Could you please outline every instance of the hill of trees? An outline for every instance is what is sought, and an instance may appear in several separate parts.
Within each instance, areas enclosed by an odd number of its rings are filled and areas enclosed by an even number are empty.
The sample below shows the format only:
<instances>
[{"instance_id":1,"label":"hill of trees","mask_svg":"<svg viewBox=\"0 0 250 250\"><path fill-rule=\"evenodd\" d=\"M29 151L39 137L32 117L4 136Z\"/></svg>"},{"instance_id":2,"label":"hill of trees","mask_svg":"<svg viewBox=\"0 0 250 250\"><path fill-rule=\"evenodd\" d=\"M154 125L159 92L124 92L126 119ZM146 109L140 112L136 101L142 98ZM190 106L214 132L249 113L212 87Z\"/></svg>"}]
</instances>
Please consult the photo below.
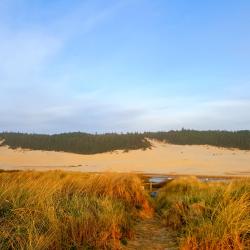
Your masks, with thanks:
<instances>
[{"instance_id":1,"label":"hill of trees","mask_svg":"<svg viewBox=\"0 0 250 250\"><path fill-rule=\"evenodd\" d=\"M106 152L116 150L124 150L141 149L145 149L150 147L150 142L147 141L142 134L133 133L121 134L110 133L108 134L90 134L78 132L74 133L67 133L51 135L35 134L11 133L0 133L0 138L4 140L3 145L7 145L12 148L22 148L38 150L48 150L70 152L78 153L83 154L92 154Z\"/></svg>"},{"instance_id":2,"label":"hill of trees","mask_svg":"<svg viewBox=\"0 0 250 250\"><path fill-rule=\"evenodd\" d=\"M229 148L237 148L246 150L250 149L250 130L232 132L226 131L207 131L185 130L184 129L179 131L157 132L133 133L119 134L115 133L99 134L90 134L78 132L74 133L67 133L51 135L18 133L0 133L0 138L3 140L2 145L7 145L11 148L21 148L39 150L48 150L70 152L84 154L92 154L112 151L115 150L124 150L126 151L136 149L146 149L151 147L151 143L146 138L154 139L174 144L185 145L210 145Z\"/></svg>"},{"instance_id":3,"label":"hill of trees","mask_svg":"<svg viewBox=\"0 0 250 250\"><path fill-rule=\"evenodd\" d=\"M250 149L250 130L244 130L232 132L228 131L207 131L187 130L183 129L179 131L159 132L150 132L144 133L144 136L148 138L160 140L161 141L165 141L172 144L185 145L209 145L228 148L236 148L246 150Z\"/></svg>"}]
</instances>

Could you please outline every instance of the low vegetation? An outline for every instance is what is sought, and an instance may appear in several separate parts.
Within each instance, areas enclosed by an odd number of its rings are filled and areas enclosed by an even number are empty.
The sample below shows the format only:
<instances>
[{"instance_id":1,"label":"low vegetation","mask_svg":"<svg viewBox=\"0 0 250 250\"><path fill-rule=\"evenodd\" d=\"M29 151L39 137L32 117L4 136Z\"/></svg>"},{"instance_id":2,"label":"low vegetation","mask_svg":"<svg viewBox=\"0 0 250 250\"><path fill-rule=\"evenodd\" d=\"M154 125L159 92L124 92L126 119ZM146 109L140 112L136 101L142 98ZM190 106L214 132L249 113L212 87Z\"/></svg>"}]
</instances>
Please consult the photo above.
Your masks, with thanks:
<instances>
[{"instance_id":1,"label":"low vegetation","mask_svg":"<svg viewBox=\"0 0 250 250\"><path fill-rule=\"evenodd\" d=\"M0 172L0 249L70 249L117 249L129 239L133 234L133 221L137 218L151 215L152 211L149 205L147 197L143 190L141 181L137 176L128 174L94 174L68 173L58 171L45 173L33 172Z\"/></svg>"},{"instance_id":2,"label":"low vegetation","mask_svg":"<svg viewBox=\"0 0 250 250\"><path fill-rule=\"evenodd\" d=\"M197 178L193 177L185 178L184 177L172 181L168 183L160 190L156 200L157 208L166 227L174 230L179 240L180 249L185 250L223 250L232 249L237 250L250 249L250 180L239 180L230 182L212 183L206 183L200 182Z\"/></svg>"},{"instance_id":3,"label":"low vegetation","mask_svg":"<svg viewBox=\"0 0 250 250\"><path fill-rule=\"evenodd\" d=\"M112 151L117 150L122 150L127 151L137 149L147 149L152 146L148 138L175 144L186 145L211 145L229 148L250 149L250 131L238 131L234 132L224 131L206 131L184 130L179 131L159 132L133 133L119 134L114 133L104 134L90 134L78 132L74 133L68 133L51 135L35 134L13 133L0 133L0 142L2 139L2 145L6 145L13 149L21 147L19 148L38 150L48 150L70 152L82 154L92 154Z\"/></svg>"}]
</instances>

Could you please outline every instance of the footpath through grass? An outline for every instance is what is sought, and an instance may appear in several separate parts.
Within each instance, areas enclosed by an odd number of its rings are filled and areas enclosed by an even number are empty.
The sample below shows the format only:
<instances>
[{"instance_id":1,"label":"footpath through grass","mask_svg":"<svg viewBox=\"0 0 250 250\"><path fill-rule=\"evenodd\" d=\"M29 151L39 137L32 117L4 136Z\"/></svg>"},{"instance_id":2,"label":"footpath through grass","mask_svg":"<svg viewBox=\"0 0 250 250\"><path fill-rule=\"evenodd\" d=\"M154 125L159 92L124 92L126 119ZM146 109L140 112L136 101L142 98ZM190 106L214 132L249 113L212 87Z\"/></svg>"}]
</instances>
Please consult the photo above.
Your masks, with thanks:
<instances>
[{"instance_id":1,"label":"footpath through grass","mask_svg":"<svg viewBox=\"0 0 250 250\"><path fill-rule=\"evenodd\" d=\"M140 250L175 250L179 249L176 240L174 232L170 230L166 230L166 229L162 223L161 218L155 213L152 217L148 218L144 218L139 221L135 224L134 231L134 235L132 239L128 241L127 245L122 249L126 250L135 250L133 249Z\"/></svg>"},{"instance_id":2,"label":"footpath through grass","mask_svg":"<svg viewBox=\"0 0 250 250\"><path fill-rule=\"evenodd\" d=\"M250 180L239 180L226 183L203 183L195 178L180 178L169 182L159 190L156 198L152 200L143 188L143 180L137 176L130 174L97 174L69 173L58 171L51 172L26 172L0 173L0 249L37 249L54 249L148 249L176 249L175 245L184 250L250 249Z\"/></svg>"}]
</instances>

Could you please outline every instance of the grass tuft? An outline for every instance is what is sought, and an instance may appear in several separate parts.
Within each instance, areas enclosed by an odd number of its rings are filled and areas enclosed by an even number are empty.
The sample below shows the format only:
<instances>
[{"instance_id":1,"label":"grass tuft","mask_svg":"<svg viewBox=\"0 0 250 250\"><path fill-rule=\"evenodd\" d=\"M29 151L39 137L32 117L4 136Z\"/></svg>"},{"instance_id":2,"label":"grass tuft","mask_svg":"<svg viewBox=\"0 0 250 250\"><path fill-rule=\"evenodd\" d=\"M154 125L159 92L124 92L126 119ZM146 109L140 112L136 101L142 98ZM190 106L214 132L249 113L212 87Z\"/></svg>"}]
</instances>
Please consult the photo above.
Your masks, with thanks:
<instances>
[{"instance_id":1,"label":"grass tuft","mask_svg":"<svg viewBox=\"0 0 250 250\"><path fill-rule=\"evenodd\" d=\"M191 176L191 178L180 178L167 183L159 192L157 200L157 207L163 219L166 226L176 231L179 239L181 249L186 250L202 250L233 249L250 249L250 180L240 180L227 183L203 183Z\"/></svg>"},{"instance_id":2,"label":"grass tuft","mask_svg":"<svg viewBox=\"0 0 250 250\"><path fill-rule=\"evenodd\" d=\"M126 239L131 238L133 231L133 220L143 215L150 215L151 211L147 200L147 196L142 189L142 184L139 178L134 175L112 174L93 174L69 173L57 171L43 173L32 172L0 173L0 249L111 249L118 249L122 242L126 242Z\"/></svg>"}]
</instances>

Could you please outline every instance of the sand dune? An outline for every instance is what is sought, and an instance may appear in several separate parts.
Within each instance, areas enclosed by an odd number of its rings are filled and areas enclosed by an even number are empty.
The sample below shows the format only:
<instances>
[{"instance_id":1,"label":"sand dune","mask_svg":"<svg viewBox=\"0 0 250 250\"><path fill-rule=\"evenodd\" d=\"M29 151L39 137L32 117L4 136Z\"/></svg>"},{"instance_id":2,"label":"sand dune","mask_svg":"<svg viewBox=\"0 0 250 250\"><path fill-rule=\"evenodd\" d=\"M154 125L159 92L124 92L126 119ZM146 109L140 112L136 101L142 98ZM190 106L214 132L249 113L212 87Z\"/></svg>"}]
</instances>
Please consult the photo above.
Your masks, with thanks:
<instances>
[{"instance_id":1,"label":"sand dune","mask_svg":"<svg viewBox=\"0 0 250 250\"><path fill-rule=\"evenodd\" d=\"M250 176L250 151L245 151L234 149L228 149L209 146L203 146L175 145L156 142L153 142L154 147L145 151L141 150L136 150L125 153L122 151L117 151L110 153L104 153L92 155L83 155L70 153L47 151L39 151L18 149L14 150L4 146L0 148L0 169L34 169L38 170L61 169L73 171L109 171L128 172L132 171L148 173L177 174L218 175L239 175Z\"/></svg>"}]
</instances>

